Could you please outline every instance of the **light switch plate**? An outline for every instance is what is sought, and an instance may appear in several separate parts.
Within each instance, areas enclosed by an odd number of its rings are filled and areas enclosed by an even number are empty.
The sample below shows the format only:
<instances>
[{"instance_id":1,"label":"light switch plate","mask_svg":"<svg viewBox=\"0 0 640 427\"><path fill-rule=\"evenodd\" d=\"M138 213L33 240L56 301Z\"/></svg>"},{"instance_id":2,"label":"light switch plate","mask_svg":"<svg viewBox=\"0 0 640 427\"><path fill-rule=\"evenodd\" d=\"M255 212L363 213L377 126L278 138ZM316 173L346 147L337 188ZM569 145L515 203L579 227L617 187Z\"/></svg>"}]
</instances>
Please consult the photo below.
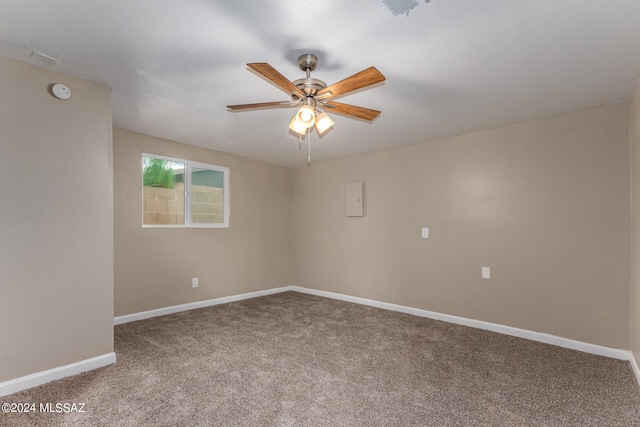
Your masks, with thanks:
<instances>
[{"instance_id":1,"label":"light switch plate","mask_svg":"<svg viewBox=\"0 0 640 427\"><path fill-rule=\"evenodd\" d=\"M485 279L490 279L490 267L482 267L482 278Z\"/></svg>"},{"instance_id":2,"label":"light switch plate","mask_svg":"<svg viewBox=\"0 0 640 427\"><path fill-rule=\"evenodd\" d=\"M425 227L423 227L421 237L427 239L425 238L429 238L429 228Z\"/></svg>"}]
</instances>

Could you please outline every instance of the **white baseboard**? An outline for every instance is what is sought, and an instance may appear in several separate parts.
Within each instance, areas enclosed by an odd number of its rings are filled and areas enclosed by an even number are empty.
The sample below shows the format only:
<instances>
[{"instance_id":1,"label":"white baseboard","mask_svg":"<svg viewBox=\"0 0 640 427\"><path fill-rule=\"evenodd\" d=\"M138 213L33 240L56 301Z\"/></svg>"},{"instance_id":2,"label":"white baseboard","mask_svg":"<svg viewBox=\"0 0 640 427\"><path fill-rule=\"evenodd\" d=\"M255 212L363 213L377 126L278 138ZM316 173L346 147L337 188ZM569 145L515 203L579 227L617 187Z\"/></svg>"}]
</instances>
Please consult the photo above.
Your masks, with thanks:
<instances>
[{"instance_id":1,"label":"white baseboard","mask_svg":"<svg viewBox=\"0 0 640 427\"><path fill-rule=\"evenodd\" d=\"M554 345L602 356L624 360L634 360L629 350L616 349L588 343L577 341L548 334L521 329L503 325L445 314L404 306L330 292L311 289L295 286L291 286L288 290L334 299L390 310L418 316L500 333ZM640 377L636 369L636 376Z\"/></svg>"},{"instance_id":2,"label":"white baseboard","mask_svg":"<svg viewBox=\"0 0 640 427\"><path fill-rule=\"evenodd\" d=\"M117 325L164 315L206 307L263 296L279 293L287 291L293 290L291 286L274 288L268 290L258 291L231 296L195 302L172 306L131 314L119 316L114 318L114 325Z\"/></svg>"},{"instance_id":3,"label":"white baseboard","mask_svg":"<svg viewBox=\"0 0 640 427\"><path fill-rule=\"evenodd\" d=\"M112 352L106 354L81 361L55 368L28 375L0 383L0 396L4 396L56 380L75 375L88 371L112 364L116 362L116 354Z\"/></svg>"},{"instance_id":4,"label":"white baseboard","mask_svg":"<svg viewBox=\"0 0 640 427\"><path fill-rule=\"evenodd\" d=\"M283 287L208 300L174 306L116 317L113 321L116 325L163 315L252 298L289 291L293 291L380 308L384 309L476 328L527 339L607 357L635 362L633 356L630 351L602 346L569 339L549 334L516 328L508 326L410 307L331 292L317 290L296 286ZM640 371L636 362L634 368L640 384Z\"/></svg>"},{"instance_id":5,"label":"white baseboard","mask_svg":"<svg viewBox=\"0 0 640 427\"><path fill-rule=\"evenodd\" d=\"M640 368L636 359L633 353L631 351L630 353L630 361L632 368L637 380L639 385L640 385Z\"/></svg>"},{"instance_id":6,"label":"white baseboard","mask_svg":"<svg viewBox=\"0 0 640 427\"><path fill-rule=\"evenodd\" d=\"M279 293L288 291L292 291L360 304L379 308L481 329L532 340L602 356L629 361L640 385L640 368L637 361L631 351L611 348L582 342L547 334L466 318L410 307L336 293L311 289L297 286L287 286L277 288L173 306L121 316L114 317L114 325L185 311ZM4 396L56 380L116 363L116 355L114 352L67 365L32 374L0 383L0 396Z\"/></svg>"}]
</instances>

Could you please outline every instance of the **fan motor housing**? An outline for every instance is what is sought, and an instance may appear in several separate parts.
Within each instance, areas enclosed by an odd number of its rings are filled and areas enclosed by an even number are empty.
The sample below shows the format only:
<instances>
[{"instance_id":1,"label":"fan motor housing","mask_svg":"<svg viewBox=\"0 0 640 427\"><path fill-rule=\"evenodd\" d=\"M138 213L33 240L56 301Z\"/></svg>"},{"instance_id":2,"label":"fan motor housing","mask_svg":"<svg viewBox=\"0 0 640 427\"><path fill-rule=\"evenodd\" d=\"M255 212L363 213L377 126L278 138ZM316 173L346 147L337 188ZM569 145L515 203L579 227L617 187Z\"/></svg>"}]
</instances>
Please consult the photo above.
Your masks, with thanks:
<instances>
[{"instance_id":1,"label":"fan motor housing","mask_svg":"<svg viewBox=\"0 0 640 427\"><path fill-rule=\"evenodd\" d=\"M293 81L293 84L305 93L307 97L311 96L315 96L321 90L327 87L326 83L318 79L312 78L304 78Z\"/></svg>"}]
</instances>

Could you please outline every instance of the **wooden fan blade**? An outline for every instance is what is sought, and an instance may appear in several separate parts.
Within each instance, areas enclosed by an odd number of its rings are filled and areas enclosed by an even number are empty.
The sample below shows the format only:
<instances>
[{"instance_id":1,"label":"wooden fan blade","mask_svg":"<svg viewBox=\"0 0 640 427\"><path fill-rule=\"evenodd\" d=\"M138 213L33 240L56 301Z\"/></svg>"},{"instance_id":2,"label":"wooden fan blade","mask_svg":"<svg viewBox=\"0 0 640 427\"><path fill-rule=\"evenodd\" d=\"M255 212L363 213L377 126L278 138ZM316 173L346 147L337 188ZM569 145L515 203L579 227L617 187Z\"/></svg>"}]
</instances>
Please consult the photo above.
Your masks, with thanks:
<instances>
[{"instance_id":1,"label":"wooden fan blade","mask_svg":"<svg viewBox=\"0 0 640 427\"><path fill-rule=\"evenodd\" d=\"M282 102L274 102L254 103L250 104L230 105L226 107L229 109L235 111L254 109L271 108L278 107L282 108L283 107L290 107L298 104L287 101Z\"/></svg>"},{"instance_id":2,"label":"wooden fan blade","mask_svg":"<svg viewBox=\"0 0 640 427\"><path fill-rule=\"evenodd\" d=\"M301 90L269 64L267 63L249 63L247 66L273 83L289 94L294 93L301 98L305 98L305 94Z\"/></svg>"},{"instance_id":3,"label":"wooden fan blade","mask_svg":"<svg viewBox=\"0 0 640 427\"><path fill-rule=\"evenodd\" d=\"M381 112L377 110L370 109L347 104L340 103L332 101L328 101L324 105L326 109L336 113L350 116L365 120L370 121L374 120Z\"/></svg>"},{"instance_id":4,"label":"wooden fan blade","mask_svg":"<svg viewBox=\"0 0 640 427\"><path fill-rule=\"evenodd\" d=\"M370 67L319 91L317 95L321 96L330 92L331 96L326 96L325 98L338 96L352 91L385 81L387 79L374 67Z\"/></svg>"}]
</instances>

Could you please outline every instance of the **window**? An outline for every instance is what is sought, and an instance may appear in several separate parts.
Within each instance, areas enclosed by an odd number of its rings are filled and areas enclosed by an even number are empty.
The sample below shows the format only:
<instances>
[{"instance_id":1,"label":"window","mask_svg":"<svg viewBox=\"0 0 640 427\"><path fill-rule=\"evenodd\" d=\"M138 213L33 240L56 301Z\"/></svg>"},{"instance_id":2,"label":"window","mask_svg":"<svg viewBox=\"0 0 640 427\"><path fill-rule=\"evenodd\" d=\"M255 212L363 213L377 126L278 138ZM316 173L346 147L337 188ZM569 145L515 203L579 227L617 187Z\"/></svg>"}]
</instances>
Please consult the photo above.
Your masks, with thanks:
<instances>
[{"instance_id":1,"label":"window","mask_svg":"<svg viewBox=\"0 0 640 427\"><path fill-rule=\"evenodd\" d=\"M143 227L213 227L224 228L229 227L229 168L151 154L142 153L143 217Z\"/></svg>"}]
</instances>

